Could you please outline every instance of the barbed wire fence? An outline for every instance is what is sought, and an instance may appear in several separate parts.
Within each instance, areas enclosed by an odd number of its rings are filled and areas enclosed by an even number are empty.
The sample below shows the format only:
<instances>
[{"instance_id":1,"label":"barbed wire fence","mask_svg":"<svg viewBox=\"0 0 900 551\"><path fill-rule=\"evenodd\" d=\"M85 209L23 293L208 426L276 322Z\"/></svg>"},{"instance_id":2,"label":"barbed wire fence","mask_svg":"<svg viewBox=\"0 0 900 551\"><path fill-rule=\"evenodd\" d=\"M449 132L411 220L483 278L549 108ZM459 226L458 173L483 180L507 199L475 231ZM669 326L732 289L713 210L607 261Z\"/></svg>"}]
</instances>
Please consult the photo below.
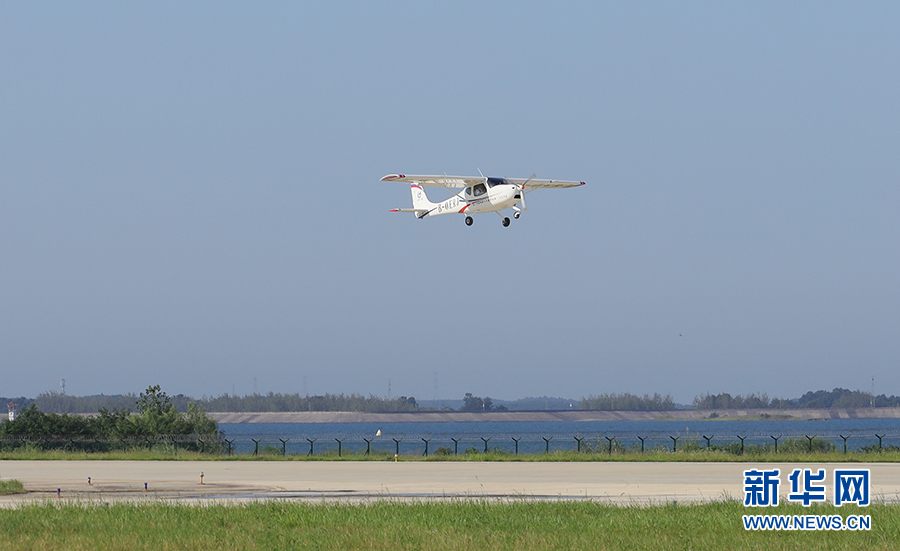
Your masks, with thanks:
<instances>
[{"instance_id":1,"label":"barbed wire fence","mask_svg":"<svg viewBox=\"0 0 900 551\"><path fill-rule=\"evenodd\" d=\"M207 436L179 435L110 439L76 436L9 436L0 438L0 452L25 449L103 452L145 450L176 454L186 451L226 455L338 456L353 455L419 456L472 454L493 452L514 455L572 451L597 454L695 451L704 449L724 451L740 455L748 452L827 451L842 453L875 451L900 448L900 429L849 429L824 431L749 431L730 433L711 431L611 431L592 433L552 432L493 432L454 434L414 433L375 435L355 433L275 434L269 433Z\"/></svg>"}]
</instances>

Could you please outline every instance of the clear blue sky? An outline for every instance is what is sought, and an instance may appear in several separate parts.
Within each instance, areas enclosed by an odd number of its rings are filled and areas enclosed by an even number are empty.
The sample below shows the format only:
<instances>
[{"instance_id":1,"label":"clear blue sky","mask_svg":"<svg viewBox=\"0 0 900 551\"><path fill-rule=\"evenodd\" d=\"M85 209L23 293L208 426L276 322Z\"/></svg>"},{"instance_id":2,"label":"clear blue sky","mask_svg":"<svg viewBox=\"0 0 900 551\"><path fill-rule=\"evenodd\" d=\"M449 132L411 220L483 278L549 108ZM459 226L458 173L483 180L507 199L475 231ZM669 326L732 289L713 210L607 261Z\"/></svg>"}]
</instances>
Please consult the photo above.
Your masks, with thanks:
<instances>
[{"instance_id":1,"label":"clear blue sky","mask_svg":"<svg viewBox=\"0 0 900 551\"><path fill-rule=\"evenodd\" d=\"M229 392L361 392L415 397L459 398L466 392L503 399L540 395L573 397L610 392L669 393L684 403L705 392L795 397L808 390L847 387L900 395L900 55L900 7L895 3L639 3L456 2L110 3L5 2L0 14L0 396L35 395L66 381L70 394L138 392L155 383L171 394L216 395ZM504 229L495 215L481 215L470 229L458 215L422 220L387 210L411 205L407 185L378 182L389 172L475 174L479 168L488 175L586 180L584 188L535 191L522 218Z\"/></svg>"}]
</instances>

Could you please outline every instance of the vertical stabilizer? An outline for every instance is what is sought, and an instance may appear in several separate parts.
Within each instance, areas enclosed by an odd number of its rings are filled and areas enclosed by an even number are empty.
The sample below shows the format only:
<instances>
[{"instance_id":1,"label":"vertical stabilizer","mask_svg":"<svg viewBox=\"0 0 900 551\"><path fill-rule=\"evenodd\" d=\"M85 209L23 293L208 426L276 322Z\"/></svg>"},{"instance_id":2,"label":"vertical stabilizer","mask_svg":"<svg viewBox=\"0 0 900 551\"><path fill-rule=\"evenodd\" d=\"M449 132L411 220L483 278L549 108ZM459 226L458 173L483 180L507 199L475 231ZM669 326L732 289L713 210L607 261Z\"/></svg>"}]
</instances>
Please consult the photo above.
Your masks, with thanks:
<instances>
[{"instance_id":1,"label":"vertical stabilizer","mask_svg":"<svg viewBox=\"0 0 900 551\"><path fill-rule=\"evenodd\" d=\"M411 187L411 192L413 207L414 209L428 211L435 207L437 205L429 201L422 186L414 183Z\"/></svg>"}]
</instances>

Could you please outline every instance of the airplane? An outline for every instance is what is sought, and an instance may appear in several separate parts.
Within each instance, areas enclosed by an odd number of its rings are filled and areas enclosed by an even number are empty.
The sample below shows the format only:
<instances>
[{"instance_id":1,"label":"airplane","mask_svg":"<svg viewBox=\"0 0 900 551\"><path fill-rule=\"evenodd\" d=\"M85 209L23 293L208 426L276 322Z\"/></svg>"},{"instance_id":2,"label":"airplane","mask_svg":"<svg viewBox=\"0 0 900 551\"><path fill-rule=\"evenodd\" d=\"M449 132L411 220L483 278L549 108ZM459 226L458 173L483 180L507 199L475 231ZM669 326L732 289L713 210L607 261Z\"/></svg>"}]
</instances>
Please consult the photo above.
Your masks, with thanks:
<instances>
[{"instance_id":1,"label":"airplane","mask_svg":"<svg viewBox=\"0 0 900 551\"><path fill-rule=\"evenodd\" d=\"M584 186L585 182L528 178L468 177L440 175L418 175L388 174L379 181L402 182L411 184L413 208L393 209L389 212L410 212L415 214L418 219L445 214L457 213L466 215L465 222L468 227L474 223L472 214L495 212L500 216L504 227L510 226L510 219L498 211L509 208L514 210L513 217L518 220L523 210L527 210L525 202L525 194L539 188L562 188ZM455 196L435 204L429 200L423 187L443 187L453 192Z\"/></svg>"}]
</instances>

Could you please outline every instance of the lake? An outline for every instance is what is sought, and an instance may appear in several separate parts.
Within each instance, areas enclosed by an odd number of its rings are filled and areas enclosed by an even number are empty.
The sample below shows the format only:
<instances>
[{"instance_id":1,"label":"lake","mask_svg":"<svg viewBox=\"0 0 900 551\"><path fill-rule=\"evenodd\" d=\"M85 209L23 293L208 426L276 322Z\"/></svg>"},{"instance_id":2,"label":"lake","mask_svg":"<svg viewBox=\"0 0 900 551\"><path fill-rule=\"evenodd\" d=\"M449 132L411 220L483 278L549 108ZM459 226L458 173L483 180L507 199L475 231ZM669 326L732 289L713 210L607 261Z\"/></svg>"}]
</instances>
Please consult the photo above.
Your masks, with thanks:
<instances>
[{"instance_id":1,"label":"lake","mask_svg":"<svg viewBox=\"0 0 900 551\"><path fill-rule=\"evenodd\" d=\"M882 437L882 446L900 445L900 419L825 419L818 420L719 421L715 420L514 422L319 423L219 423L226 439L233 442L237 453L252 453L256 447L273 446L290 454L337 452L339 447L344 452L386 451L403 455L423 455L427 444L430 455L440 446L463 453L468 447L483 451L485 446L510 452L531 453L577 449L579 444L605 450L612 440L623 446L641 446L641 438L646 448L679 446L694 441L706 448L708 438L713 445L723 445L744 438L746 444L772 444L776 440L818 438L831 440L842 450L845 436L848 450L879 444L877 435Z\"/></svg>"}]
</instances>

